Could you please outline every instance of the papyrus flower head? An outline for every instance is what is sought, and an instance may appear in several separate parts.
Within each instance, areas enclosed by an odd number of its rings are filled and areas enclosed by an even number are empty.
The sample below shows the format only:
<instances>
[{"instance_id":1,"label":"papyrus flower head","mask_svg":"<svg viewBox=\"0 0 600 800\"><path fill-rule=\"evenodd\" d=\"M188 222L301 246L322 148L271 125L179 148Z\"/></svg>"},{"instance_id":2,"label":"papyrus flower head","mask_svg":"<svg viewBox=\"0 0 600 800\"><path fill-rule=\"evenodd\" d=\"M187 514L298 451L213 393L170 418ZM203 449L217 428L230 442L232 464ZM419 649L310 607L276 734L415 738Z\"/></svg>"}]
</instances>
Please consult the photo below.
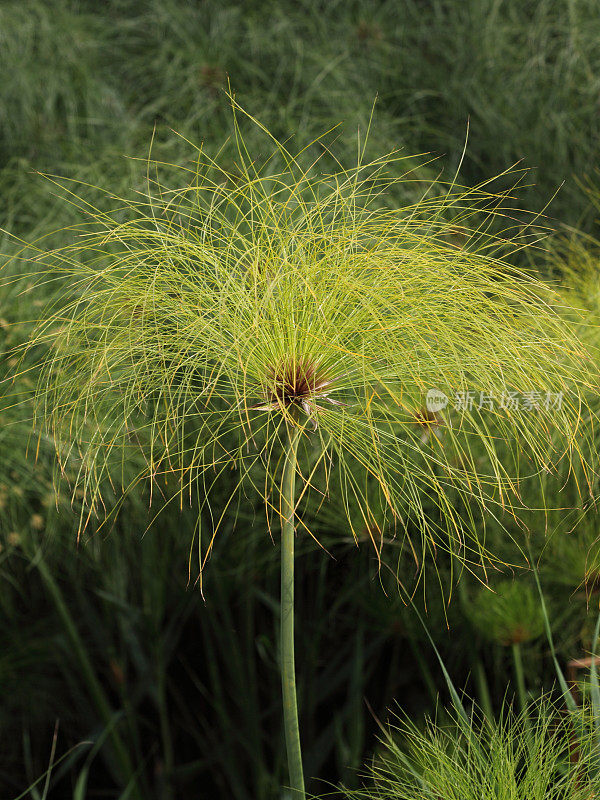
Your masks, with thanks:
<instances>
[{"instance_id":1,"label":"papyrus flower head","mask_svg":"<svg viewBox=\"0 0 600 800\"><path fill-rule=\"evenodd\" d=\"M112 457L136 446L146 450L147 477L176 476L183 492L200 482L202 496L234 466L240 483L262 484L268 508L272 483L279 469L281 433L300 426L300 503L310 491L326 501L332 473L341 507L358 509L372 532L371 499L387 508L396 529L427 542L454 543L466 558L483 548L481 514L518 506L520 482L576 451L581 386L585 379L585 352L552 306L555 295L537 279L510 266L506 243L486 233L484 208L497 200L482 192L424 186L420 200L397 209L388 198L403 187L403 161L394 155L335 174L321 174L318 160L312 165L263 133L273 152L261 165L247 150L237 125L236 181L199 147L195 165L176 167L149 161L146 193L117 201L111 214L80 203L87 217L66 248L39 256L53 275L62 275L63 292L42 321L34 342L49 345L39 389L39 410L67 457L77 448L83 457L80 479L92 508L99 503L98 490ZM469 389L565 392L562 408L540 408L534 413L468 408L453 416L450 407L436 415L435 434L425 436L422 412L427 391L434 386L447 393Z\"/></svg>"}]
</instances>

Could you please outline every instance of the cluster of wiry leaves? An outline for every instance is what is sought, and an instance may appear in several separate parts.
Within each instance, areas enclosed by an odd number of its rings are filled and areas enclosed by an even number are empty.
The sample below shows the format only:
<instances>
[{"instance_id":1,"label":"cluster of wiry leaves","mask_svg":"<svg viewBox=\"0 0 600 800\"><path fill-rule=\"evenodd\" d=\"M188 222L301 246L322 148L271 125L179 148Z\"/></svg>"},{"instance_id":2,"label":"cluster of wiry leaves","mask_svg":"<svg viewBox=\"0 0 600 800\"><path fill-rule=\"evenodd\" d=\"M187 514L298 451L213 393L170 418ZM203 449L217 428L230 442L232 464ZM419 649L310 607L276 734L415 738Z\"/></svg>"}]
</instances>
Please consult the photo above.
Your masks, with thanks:
<instances>
[{"instance_id":1,"label":"cluster of wiry leaves","mask_svg":"<svg viewBox=\"0 0 600 800\"><path fill-rule=\"evenodd\" d=\"M468 717L463 707L451 709L449 718L444 724L428 719L424 730L406 718L401 716L396 726L387 731L382 752L369 769L370 789L346 792L347 800L436 800L442 796L446 800L468 800L485 797L508 800L587 800L597 796L598 786L597 766L599 753L597 737L594 732L591 703L573 711L568 716L543 697L518 715L506 702L497 721L489 721L475 709Z\"/></svg>"},{"instance_id":2,"label":"cluster of wiry leaves","mask_svg":"<svg viewBox=\"0 0 600 800\"><path fill-rule=\"evenodd\" d=\"M587 355L554 306L558 297L537 279L508 265L511 244L489 234L490 209L503 199L481 191L425 185L419 199L402 208L390 207L387 194L413 177L396 154L323 176L318 158L310 164L309 149L295 157L264 133L274 152L259 165L246 149L236 122L236 166L226 169L197 147L193 166L172 166L148 160L146 189L127 199L115 198L113 211L107 213L89 205L74 185L54 179L83 215L67 247L26 257L37 264L42 285L56 280L60 287L31 340L45 355L39 387L38 417L59 443L62 463L77 455L81 467L76 481L92 511L101 507L100 486L140 446L147 456L141 479L176 481L182 497L198 488L203 503L226 469L237 468L238 484L261 488L268 510L275 511L282 448L292 427L301 427L299 504L309 496L324 504L333 490L357 537L368 534L379 551L386 529L415 539L415 554L438 543L456 550L465 560L479 559L485 550L483 517L502 508L517 512L521 482L579 454L580 401L586 378ZM480 390L499 399L508 391L528 392L535 399L529 411L477 405ZM425 407L426 392L437 387L452 399L446 409L434 414ZM455 412L452 397L475 390L474 405ZM219 507L209 539L213 536L224 509ZM547 401L547 392L562 396L560 403ZM386 508L387 522L370 510ZM298 528L318 536L310 523Z\"/></svg>"}]
</instances>

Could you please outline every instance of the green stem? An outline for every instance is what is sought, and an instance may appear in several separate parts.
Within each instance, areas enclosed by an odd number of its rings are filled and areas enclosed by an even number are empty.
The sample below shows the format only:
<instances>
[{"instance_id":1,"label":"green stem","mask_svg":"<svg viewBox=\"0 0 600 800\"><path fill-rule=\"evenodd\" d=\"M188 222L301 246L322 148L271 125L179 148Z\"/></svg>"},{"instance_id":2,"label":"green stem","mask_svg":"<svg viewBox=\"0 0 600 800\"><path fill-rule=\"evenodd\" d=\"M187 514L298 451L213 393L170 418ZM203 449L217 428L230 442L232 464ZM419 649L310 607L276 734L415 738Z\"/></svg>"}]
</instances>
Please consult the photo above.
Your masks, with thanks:
<instances>
[{"instance_id":1,"label":"green stem","mask_svg":"<svg viewBox=\"0 0 600 800\"><path fill-rule=\"evenodd\" d=\"M160 671L158 678L158 705L159 719L163 749L164 761L164 782L165 784L163 794L165 800L171 800L173 793L172 782L174 763L174 753L167 704L166 688L165 683L166 679L164 663L161 652Z\"/></svg>"},{"instance_id":2,"label":"green stem","mask_svg":"<svg viewBox=\"0 0 600 800\"><path fill-rule=\"evenodd\" d=\"M290 784L293 800L305 800L305 791L299 730L295 675L294 636L294 561L295 513L295 480L297 461L297 452L300 429L289 432L285 449L281 493L282 538L281 543L281 632L280 637L282 690L285 734Z\"/></svg>"},{"instance_id":3,"label":"green stem","mask_svg":"<svg viewBox=\"0 0 600 800\"><path fill-rule=\"evenodd\" d=\"M408 639L410 648L419 670L419 675L425 684L431 700L434 707L439 704L439 692L434 679L423 655L418 645L415 641L413 635L409 634ZM397 650L394 648L393 660L397 661ZM394 672L397 670L397 663L396 663Z\"/></svg>"},{"instance_id":4,"label":"green stem","mask_svg":"<svg viewBox=\"0 0 600 800\"><path fill-rule=\"evenodd\" d=\"M488 724L492 724L494 719L492 702L484 666L471 637L468 637L468 646L470 654L470 663L474 665L474 675L481 707ZM470 601L465 579L458 579L458 592L463 614L467 615Z\"/></svg>"},{"instance_id":5,"label":"green stem","mask_svg":"<svg viewBox=\"0 0 600 800\"><path fill-rule=\"evenodd\" d=\"M493 709L488 683L482 660L478 656L475 659L475 678L477 686L479 698L484 715L488 723L492 724L494 720Z\"/></svg>"},{"instance_id":6,"label":"green stem","mask_svg":"<svg viewBox=\"0 0 600 800\"><path fill-rule=\"evenodd\" d=\"M521 649L519 643L512 643L512 652L517 688L519 703L521 711L524 712L527 706L527 698L525 684L524 673L521 654Z\"/></svg>"}]
</instances>

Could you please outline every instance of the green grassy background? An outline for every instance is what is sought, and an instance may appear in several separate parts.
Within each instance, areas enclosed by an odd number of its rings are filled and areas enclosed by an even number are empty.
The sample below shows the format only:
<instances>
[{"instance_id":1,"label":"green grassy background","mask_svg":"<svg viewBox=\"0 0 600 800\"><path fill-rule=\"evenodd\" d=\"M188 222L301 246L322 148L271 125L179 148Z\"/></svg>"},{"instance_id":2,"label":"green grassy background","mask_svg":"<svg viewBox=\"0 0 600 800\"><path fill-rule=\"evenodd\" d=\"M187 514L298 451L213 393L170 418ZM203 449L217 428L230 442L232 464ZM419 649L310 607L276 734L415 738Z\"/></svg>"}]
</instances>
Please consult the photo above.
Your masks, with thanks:
<instances>
[{"instance_id":1,"label":"green grassy background","mask_svg":"<svg viewBox=\"0 0 600 800\"><path fill-rule=\"evenodd\" d=\"M46 236L52 246L67 241L77 214L38 172L70 177L117 194L142 186L145 157L154 134L154 154L175 163L189 159L189 149L172 129L216 152L231 133L231 111L223 92L229 80L239 102L280 137L301 146L336 124L334 151L342 165L355 162L357 130L365 131L377 97L368 151L374 155L394 149L436 157L423 173L452 178L468 138L460 181L473 186L518 163L527 170L515 203L534 213L543 209L563 237L573 230L598 235L594 189L600 150L600 11L595 0L406 0L399 2L218 2L114 0L3 0L0 14L0 249L9 258L23 240ZM37 462L29 445L31 375L16 386L25 402L0 415L0 798L16 797L47 771L56 732L53 772L26 795L32 798L125 798L128 777L137 772L144 798L267 800L280 797L285 768L276 649L278 553L264 530L259 499L228 516L205 575L204 598L188 582L188 552L198 509L169 511L153 521L145 489L127 497L112 527L76 543L77 505L53 489L53 453L42 444ZM334 507L321 527L333 559L305 543L298 559L298 677L305 759L310 791L335 794L335 784L361 785L360 771L377 747L378 722L396 702L417 720L444 695L442 678L419 622L390 583L386 596L367 538L356 548ZM455 566L441 554L415 599L458 685L464 685L491 713L506 693L514 694L521 663L528 693L550 686L554 678L529 574L521 575L510 590L501 582L502 607L467 574L456 587ZM584 653L594 624L581 583L597 531L594 517L559 514L548 523L533 517L531 545L539 553L562 661ZM9 377L17 365L10 349L24 340L43 300L28 292L27 276L0 290L1 375ZM415 565L390 541L386 557L409 587L415 584ZM595 259L593 242L584 251L568 248L569 266ZM524 560L509 544L503 544L507 560Z\"/></svg>"}]
</instances>

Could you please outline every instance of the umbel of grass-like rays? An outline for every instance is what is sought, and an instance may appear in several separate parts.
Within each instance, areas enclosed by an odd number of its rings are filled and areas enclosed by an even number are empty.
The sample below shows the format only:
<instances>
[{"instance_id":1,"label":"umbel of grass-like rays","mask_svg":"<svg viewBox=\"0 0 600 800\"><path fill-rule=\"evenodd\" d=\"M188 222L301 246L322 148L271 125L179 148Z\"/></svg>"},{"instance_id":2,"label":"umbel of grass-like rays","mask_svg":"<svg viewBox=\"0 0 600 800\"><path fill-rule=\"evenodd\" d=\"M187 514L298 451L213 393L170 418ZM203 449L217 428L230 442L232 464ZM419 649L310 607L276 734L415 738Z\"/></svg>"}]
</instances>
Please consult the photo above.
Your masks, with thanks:
<instances>
[{"instance_id":1,"label":"umbel of grass-like rays","mask_svg":"<svg viewBox=\"0 0 600 800\"><path fill-rule=\"evenodd\" d=\"M281 663L290 776L295 798L305 797L294 682L293 622L294 539L298 535L319 536L296 512L309 495L326 504L331 475L356 538L365 530L379 553L384 526L369 509L386 507L388 528L407 538L415 555L438 546L455 551L466 563L486 556L484 517L500 508L518 511L520 482L576 453L580 398L585 376L585 352L553 309L554 295L531 276L512 270L501 253L512 247L488 234L489 213L502 200L484 192L424 186L421 201L407 208L386 208L385 190L412 175L397 154L324 176L309 156L319 143L294 156L262 129L272 152L261 164L248 152L236 121L237 165L233 175L197 147L193 167L148 163L147 194L115 200L114 212L98 211L78 195L75 185L53 178L86 218L72 230L72 243L52 252L25 250L23 256L39 265L41 282L58 281L59 290L31 341L45 353L37 412L60 444L59 459L82 458L75 486L83 491L90 514L102 509L100 487L109 472L115 481L114 456L144 446L148 461L141 477L179 479L182 498L197 488L203 503L224 470L236 469L240 486L256 486L264 495L270 532L281 527ZM447 409L433 417L424 407L427 389L435 387L449 394L476 389L499 398L508 390L532 393L533 405L529 415L498 407ZM217 509L212 532L198 532L200 568L209 555L223 509ZM549 391L564 394L561 404L544 400Z\"/></svg>"},{"instance_id":2,"label":"umbel of grass-like rays","mask_svg":"<svg viewBox=\"0 0 600 800\"><path fill-rule=\"evenodd\" d=\"M540 637L544 631L544 619L535 585L522 578L514 580L500 580L492 590L485 586L481 588L471 604L467 605L467 613L475 629L481 637L500 645L511 648L515 677L517 694L521 711L525 712L528 704L521 650L523 644Z\"/></svg>"},{"instance_id":3,"label":"umbel of grass-like rays","mask_svg":"<svg viewBox=\"0 0 600 800\"><path fill-rule=\"evenodd\" d=\"M492 798L500 800L587 800L597 795L598 781L593 769L598 755L597 739L584 726L592 711L588 708L568 719L546 700L540 700L517 715L508 705L504 707L499 720L492 722L479 717L476 711L462 719L458 709L452 709L450 721L443 725L428 719L424 731L404 717L397 726L387 730L381 754L375 758L369 772L372 783L367 790L346 793L345 797L357 800L474 800ZM579 759L572 759L576 736ZM529 735L522 734L526 726Z\"/></svg>"}]
</instances>

